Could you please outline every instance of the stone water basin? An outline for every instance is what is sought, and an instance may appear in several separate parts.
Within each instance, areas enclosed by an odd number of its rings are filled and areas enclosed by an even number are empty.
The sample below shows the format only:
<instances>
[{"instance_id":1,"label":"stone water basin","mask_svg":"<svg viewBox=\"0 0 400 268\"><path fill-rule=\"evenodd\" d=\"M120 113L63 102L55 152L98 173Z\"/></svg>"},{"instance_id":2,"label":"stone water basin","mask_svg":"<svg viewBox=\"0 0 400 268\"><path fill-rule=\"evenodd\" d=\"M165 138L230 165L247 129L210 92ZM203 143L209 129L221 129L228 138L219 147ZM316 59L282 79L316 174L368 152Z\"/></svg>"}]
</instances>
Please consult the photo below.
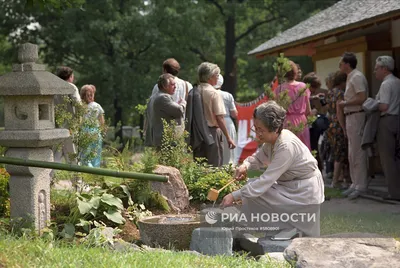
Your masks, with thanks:
<instances>
[{"instance_id":1,"label":"stone water basin","mask_svg":"<svg viewBox=\"0 0 400 268\"><path fill-rule=\"evenodd\" d=\"M185 250L189 249L192 233L194 229L200 227L200 216L195 214L182 214L178 215L158 215L144 218L138 221L140 236L143 243L151 247L161 247L167 249Z\"/></svg>"}]
</instances>

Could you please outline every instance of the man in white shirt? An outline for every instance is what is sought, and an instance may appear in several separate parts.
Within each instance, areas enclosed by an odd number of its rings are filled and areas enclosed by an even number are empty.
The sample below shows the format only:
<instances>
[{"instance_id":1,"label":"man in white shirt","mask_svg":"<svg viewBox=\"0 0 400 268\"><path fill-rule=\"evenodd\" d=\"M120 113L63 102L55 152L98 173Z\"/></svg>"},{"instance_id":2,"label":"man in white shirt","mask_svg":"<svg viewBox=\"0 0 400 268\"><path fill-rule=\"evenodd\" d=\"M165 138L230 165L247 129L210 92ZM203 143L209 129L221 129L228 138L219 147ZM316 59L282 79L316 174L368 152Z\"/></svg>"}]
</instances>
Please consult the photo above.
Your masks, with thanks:
<instances>
[{"instance_id":1,"label":"man in white shirt","mask_svg":"<svg viewBox=\"0 0 400 268\"><path fill-rule=\"evenodd\" d=\"M168 73L174 76L175 78L176 88L175 92L172 96L173 100L178 103L181 99L186 100L189 92L193 87L192 84L177 77L179 73L180 69L180 65L177 60L173 58L169 58L163 62L163 73ZM157 84L156 83L152 91L152 96L158 93L159 89Z\"/></svg>"},{"instance_id":2,"label":"man in white shirt","mask_svg":"<svg viewBox=\"0 0 400 268\"><path fill-rule=\"evenodd\" d=\"M73 102L77 104L81 104L81 99L78 88L73 84L74 80L74 76L73 71L70 67L62 66L57 68L56 75L60 78L69 83L75 89L73 94L69 95ZM70 160L70 154L76 154L77 151L75 147L76 147L72 140L72 135L64 141L62 146L62 150L54 150L54 161L60 163L63 156L67 163L73 163ZM61 104L64 102L63 98L64 98L63 94L55 97L55 105ZM67 103L67 111L74 114L75 112L75 108L74 103ZM69 126L62 126L66 128Z\"/></svg>"},{"instance_id":3,"label":"man in white shirt","mask_svg":"<svg viewBox=\"0 0 400 268\"><path fill-rule=\"evenodd\" d=\"M377 79L383 81L376 98L379 102L379 109L381 112L377 136L379 154L383 170L388 186L390 196L387 199L400 201L400 160L396 158L395 154L396 146L396 142L399 142L400 128L399 130L400 84L400 79L396 77L392 74L395 65L393 57L387 56L381 56L376 59L376 63L374 71Z\"/></svg>"},{"instance_id":4,"label":"man in white shirt","mask_svg":"<svg viewBox=\"0 0 400 268\"><path fill-rule=\"evenodd\" d=\"M193 87L192 84L187 81L181 79L177 76L180 70L180 64L176 59L172 58L167 58L163 63L163 74L170 74L174 76L175 87L175 91L172 96L173 101L179 104L183 101L182 100L186 101L188 97L188 94ZM144 123L144 129L143 133L145 137L150 126L149 125L151 121L151 107L149 111L149 106L152 106L153 101L155 96L159 93L159 88L157 82L153 88L148 104L147 102L148 109L146 113L146 117ZM185 112L180 120L177 120L179 125L184 126Z\"/></svg>"},{"instance_id":5,"label":"man in white shirt","mask_svg":"<svg viewBox=\"0 0 400 268\"><path fill-rule=\"evenodd\" d=\"M362 149L361 146L362 141L361 130L364 126L365 116L362 106L367 97L368 91L368 84L364 75L356 69L357 63L357 59L354 53L346 52L342 57L339 67L342 72L347 74L346 88L344 96L344 101L339 102L339 107L343 108L346 122L346 133L348 140L348 151L350 175L352 183L349 189L343 192L343 195L350 199L354 199L359 197L361 193L366 191L368 175L367 170L367 151Z\"/></svg>"}]
</instances>

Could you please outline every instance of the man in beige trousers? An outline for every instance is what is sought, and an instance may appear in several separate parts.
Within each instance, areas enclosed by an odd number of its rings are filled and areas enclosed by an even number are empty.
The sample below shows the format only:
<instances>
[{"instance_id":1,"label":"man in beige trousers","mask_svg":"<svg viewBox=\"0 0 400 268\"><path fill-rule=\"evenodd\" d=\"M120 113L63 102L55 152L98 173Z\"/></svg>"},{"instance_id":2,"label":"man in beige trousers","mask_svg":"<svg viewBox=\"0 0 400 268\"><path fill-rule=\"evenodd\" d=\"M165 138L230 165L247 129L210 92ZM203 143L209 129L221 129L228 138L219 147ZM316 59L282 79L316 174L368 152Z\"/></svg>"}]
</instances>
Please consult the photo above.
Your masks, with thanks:
<instances>
[{"instance_id":1,"label":"man in beige trousers","mask_svg":"<svg viewBox=\"0 0 400 268\"><path fill-rule=\"evenodd\" d=\"M343 195L351 199L355 199L359 197L361 193L366 192L368 175L367 170L367 163L368 159L367 152L361 148L362 137L361 135L365 120L365 114L362 108L362 104L366 100L368 92L368 84L364 75L356 69L357 63L357 59L354 53L347 52L344 53L340 62L339 67L342 72L347 74L346 88L344 96L344 100L339 103L339 107L343 108L345 117L346 125L345 135L347 135L348 141L348 148L349 166L352 183L349 189L343 192Z\"/></svg>"}]
</instances>

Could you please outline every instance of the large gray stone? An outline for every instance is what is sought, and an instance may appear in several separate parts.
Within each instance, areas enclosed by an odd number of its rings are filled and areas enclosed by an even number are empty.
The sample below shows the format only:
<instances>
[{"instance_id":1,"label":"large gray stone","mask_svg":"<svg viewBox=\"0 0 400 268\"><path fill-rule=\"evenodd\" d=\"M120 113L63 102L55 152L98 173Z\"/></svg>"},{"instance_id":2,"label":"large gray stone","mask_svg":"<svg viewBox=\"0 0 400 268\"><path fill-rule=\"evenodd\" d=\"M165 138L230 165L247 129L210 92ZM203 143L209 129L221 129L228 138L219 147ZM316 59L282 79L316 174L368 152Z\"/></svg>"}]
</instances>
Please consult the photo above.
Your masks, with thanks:
<instances>
[{"instance_id":1,"label":"large gray stone","mask_svg":"<svg viewBox=\"0 0 400 268\"><path fill-rule=\"evenodd\" d=\"M233 238L230 230L222 228L202 227L201 228L197 228L193 231L190 246L190 250L192 250L203 254L212 256L217 255L232 255Z\"/></svg>"},{"instance_id":2,"label":"large gray stone","mask_svg":"<svg viewBox=\"0 0 400 268\"><path fill-rule=\"evenodd\" d=\"M348 268L377 267L399 267L400 259L399 242L392 238L384 238L376 234L362 233L350 233L348 234L339 234L318 238L296 238L284 252L285 259L296 267L311 267L315 268L320 267L340 268L344 267Z\"/></svg>"},{"instance_id":3,"label":"large gray stone","mask_svg":"<svg viewBox=\"0 0 400 268\"><path fill-rule=\"evenodd\" d=\"M158 165L154 171L153 170L154 174L163 175L168 175L168 182L151 182L151 190L160 193L167 201L172 210L179 212L189 207L189 193L187 188L184 182L178 169L171 167L166 166Z\"/></svg>"}]
</instances>

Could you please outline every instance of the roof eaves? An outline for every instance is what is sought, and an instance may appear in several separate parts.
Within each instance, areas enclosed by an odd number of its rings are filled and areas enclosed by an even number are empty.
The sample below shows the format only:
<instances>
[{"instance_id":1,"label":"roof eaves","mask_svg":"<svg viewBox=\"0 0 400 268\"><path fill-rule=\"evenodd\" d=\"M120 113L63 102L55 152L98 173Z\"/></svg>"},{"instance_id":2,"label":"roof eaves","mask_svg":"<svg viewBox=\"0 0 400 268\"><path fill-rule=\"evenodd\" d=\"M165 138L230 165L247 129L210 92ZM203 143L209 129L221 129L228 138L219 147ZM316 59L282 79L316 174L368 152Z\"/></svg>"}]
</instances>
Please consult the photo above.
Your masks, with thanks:
<instances>
[{"instance_id":1,"label":"roof eaves","mask_svg":"<svg viewBox=\"0 0 400 268\"><path fill-rule=\"evenodd\" d=\"M280 50L289 48L294 46L303 44L308 42L317 40L323 38L329 37L334 35L340 33L347 31L376 22L395 18L400 16L400 10L395 10L390 12L360 21L350 24L324 32L311 36L284 44L274 47L262 50L256 48L247 53L249 55L261 56L267 54L271 54L279 52ZM282 33L283 35L286 31Z\"/></svg>"}]
</instances>

